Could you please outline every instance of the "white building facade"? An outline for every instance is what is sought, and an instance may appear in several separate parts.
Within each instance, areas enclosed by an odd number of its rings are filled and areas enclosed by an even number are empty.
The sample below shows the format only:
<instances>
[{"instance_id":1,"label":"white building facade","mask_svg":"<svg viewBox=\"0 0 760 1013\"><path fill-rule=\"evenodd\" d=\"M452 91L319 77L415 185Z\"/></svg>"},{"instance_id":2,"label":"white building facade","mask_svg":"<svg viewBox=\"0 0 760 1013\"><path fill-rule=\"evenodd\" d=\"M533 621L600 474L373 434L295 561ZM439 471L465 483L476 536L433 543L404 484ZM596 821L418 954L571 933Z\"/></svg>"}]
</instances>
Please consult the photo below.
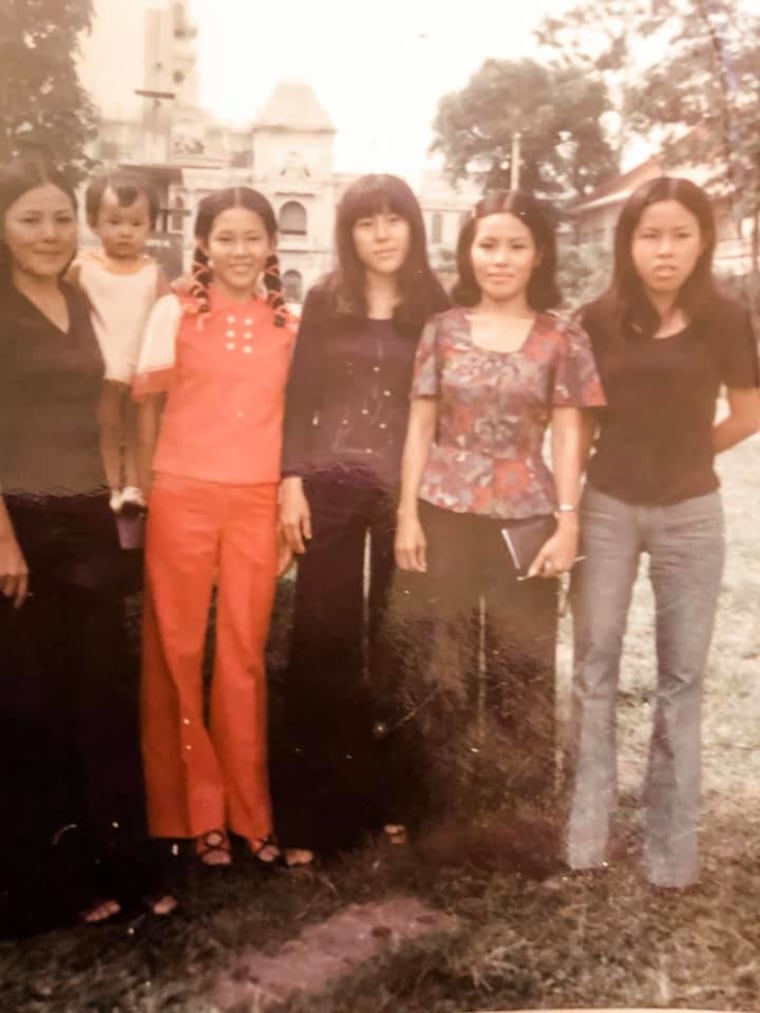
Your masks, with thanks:
<instances>
[{"instance_id":1,"label":"white building facade","mask_svg":"<svg viewBox=\"0 0 760 1013\"><path fill-rule=\"evenodd\" d=\"M193 244L192 225L199 199L214 190L233 185L251 185L262 191L273 203L279 226L279 252L288 301L300 302L306 289L333 266L334 209L341 194L357 175L335 172L333 151L336 128L309 85L298 80L281 81L247 128L228 126L216 121L198 105L195 30L186 0L130 0L129 4L113 4L111 0L97 0L94 31L82 46L81 76L101 114L100 130L90 153L105 169L126 168L147 176L160 192L162 213L153 247L172 276L187 268ZM479 196L473 185L454 191L439 173L425 172L419 196L425 218L432 262L444 272L450 272L460 224ZM104 59L113 44L131 56L125 63Z\"/></svg>"}]
</instances>

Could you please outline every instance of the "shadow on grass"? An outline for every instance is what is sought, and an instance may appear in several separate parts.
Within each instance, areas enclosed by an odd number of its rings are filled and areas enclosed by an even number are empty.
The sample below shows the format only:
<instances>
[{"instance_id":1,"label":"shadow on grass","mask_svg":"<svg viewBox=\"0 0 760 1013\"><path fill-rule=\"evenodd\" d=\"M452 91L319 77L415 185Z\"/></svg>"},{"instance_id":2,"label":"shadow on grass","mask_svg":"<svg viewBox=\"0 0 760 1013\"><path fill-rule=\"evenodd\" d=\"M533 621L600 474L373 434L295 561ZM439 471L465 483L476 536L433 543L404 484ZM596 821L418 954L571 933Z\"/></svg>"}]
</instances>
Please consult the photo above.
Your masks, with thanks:
<instances>
[{"instance_id":1,"label":"shadow on grass","mask_svg":"<svg viewBox=\"0 0 760 1013\"><path fill-rule=\"evenodd\" d=\"M757 604L760 593L760 554L746 518L755 516L760 444L754 443L725 458L724 473L731 545L708 688L706 722L706 788L702 838L703 872L701 885L682 894L659 894L646 885L638 869L638 786L645 756L647 704L652 676L651 605L641 580L631 625L620 713L624 789L615 858L608 872L596 878L568 875L545 860L527 817L518 834L508 822L484 832L468 827L442 831L409 848L393 848L375 841L329 864L298 873L266 872L241 856L228 874L189 868L179 913L164 922L141 915L100 929L78 928L0 944L0 1009L12 1011L214 1011L207 996L245 948L275 950L309 923L320 921L344 906L407 892L459 918L459 932L409 943L360 967L321 996L294 997L280 1009L287 1013L453 1013L465 1010L619 1005L760 1010L760 781L758 774ZM292 584L281 582L270 647L272 733L276 736Z\"/></svg>"},{"instance_id":2,"label":"shadow on grass","mask_svg":"<svg viewBox=\"0 0 760 1013\"><path fill-rule=\"evenodd\" d=\"M358 969L322 996L295 997L281 1008L289 1013L396 1013L445 1013L482 1008L602 1005L681 1005L753 1010L760 994L760 921L757 917L757 884L760 880L760 829L757 818L749 825L713 823L705 841L705 884L683 894L656 894L641 880L633 855L624 855L603 876L592 879L559 872L540 880L510 869L508 860L484 860L484 848L450 857L435 839L407 849L374 842L328 865L299 873L267 872L240 855L230 873L217 874L196 868L189 870L181 912L165 922L143 916L98 929L81 928L0 945L0 1008L14 1011L85 1010L213 1010L207 998L239 954L249 948L273 951L309 923L320 921L344 906L406 892L458 917L461 929L452 937L433 937L405 945ZM722 844L739 833L747 847L730 855Z\"/></svg>"}]
</instances>

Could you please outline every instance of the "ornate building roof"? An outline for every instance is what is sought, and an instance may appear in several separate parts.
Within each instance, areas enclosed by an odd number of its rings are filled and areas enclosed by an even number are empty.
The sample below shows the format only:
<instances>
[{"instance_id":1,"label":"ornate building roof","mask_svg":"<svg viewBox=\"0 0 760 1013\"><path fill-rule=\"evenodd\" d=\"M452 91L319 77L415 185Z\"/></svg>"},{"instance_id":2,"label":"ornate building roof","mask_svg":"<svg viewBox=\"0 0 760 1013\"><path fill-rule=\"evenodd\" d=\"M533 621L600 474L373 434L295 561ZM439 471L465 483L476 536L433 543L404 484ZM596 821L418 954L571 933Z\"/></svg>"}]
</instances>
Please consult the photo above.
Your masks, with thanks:
<instances>
[{"instance_id":1,"label":"ornate building roof","mask_svg":"<svg viewBox=\"0 0 760 1013\"><path fill-rule=\"evenodd\" d=\"M254 121L254 129L263 127L268 128L336 133L336 129L329 115L319 102L313 90L307 83L297 80L283 80L278 83L267 102Z\"/></svg>"}]
</instances>

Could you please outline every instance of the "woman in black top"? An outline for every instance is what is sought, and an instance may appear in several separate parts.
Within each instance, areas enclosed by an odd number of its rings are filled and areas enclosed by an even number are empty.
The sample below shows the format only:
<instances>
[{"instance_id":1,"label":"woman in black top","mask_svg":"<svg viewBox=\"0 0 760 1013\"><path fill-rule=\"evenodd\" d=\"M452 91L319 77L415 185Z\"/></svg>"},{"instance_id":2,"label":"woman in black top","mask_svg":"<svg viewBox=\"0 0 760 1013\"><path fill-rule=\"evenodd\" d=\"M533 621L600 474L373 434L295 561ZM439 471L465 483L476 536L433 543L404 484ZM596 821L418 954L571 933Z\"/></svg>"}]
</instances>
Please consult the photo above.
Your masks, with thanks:
<instances>
[{"instance_id":1,"label":"woman in black top","mask_svg":"<svg viewBox=\"0 0 760 1013\"><path fill-rule=\"evenodd\" d=\"M393 676L394 660L384 625L394 561L393 548L399 468L407 418L409 391L418 336L427 318L448 303L427 262L423 216L411 189L392 175L368 175L351 184L339 203L336 222L337 270L310 291L304 305L289 382L286 406L281 517L285 538L299 556L290 661L285 686L291 783L281 790L291 802L289 836L308 835L308 843L329 850L354 844L361 830L382 820L375 775L376 753L373 731L382 735L384 714L375 703L390 699L387 680ZM369 568L365 569L365 547L368 543Z\"/></svg>"},{"instance_id":2,"label":"woman in black top","mask_svg":"<svg viewBox=\"0 0 760 1013\"><path fill-rule=\"evenodd\" d=\"M639 187L624 206L616 229L614 275L609 292L583 312L582 324L591 337L607 400L588 474L581 515L582 550L588 558L578 571L575 601L575 669L574 690L575 774L567 841L569 865L579 870L603 866L616 792L615 747L615 704L621 648L631 594L642 552L649 554L649 574L654 594L657 665L656 701L646 785L644 868L649 881L659 887L683 888L698 876L697 831L700 782L700 713L705 666L712 632L723 564L723 520L713 458L760 428L757 352L747 311L717 291L711 267L716 238L712 211L706 193L687 180L661 177ZM723 384L727 391L728 415L715 424L716 399Z\"/></svg>"},{"instance_id":3,"label":"woman in black top","mask_svg":"<svg viewBox=\"0 0 760 1013\"><path fill-rule=\"evenodd\" d=\"M142 835L142 796L136 716L136 671L129 661L122 600L124 567L101 463L96 408L104 368L85 300L60 278L75 253L77 230L74 195L62 179L34 163L18 163L0 174L0 575L0 682L2 782L5 793L2 871L10 887L21 887L20 905L32 907L32 881L42 883L52 854L58 863L68 856L60 882L87 921L100 921L117 912L127 886L145 891L147 870L135 862ZM166 897L155 900L159 914L174 904Z\"/></svg>"}]
</instances>

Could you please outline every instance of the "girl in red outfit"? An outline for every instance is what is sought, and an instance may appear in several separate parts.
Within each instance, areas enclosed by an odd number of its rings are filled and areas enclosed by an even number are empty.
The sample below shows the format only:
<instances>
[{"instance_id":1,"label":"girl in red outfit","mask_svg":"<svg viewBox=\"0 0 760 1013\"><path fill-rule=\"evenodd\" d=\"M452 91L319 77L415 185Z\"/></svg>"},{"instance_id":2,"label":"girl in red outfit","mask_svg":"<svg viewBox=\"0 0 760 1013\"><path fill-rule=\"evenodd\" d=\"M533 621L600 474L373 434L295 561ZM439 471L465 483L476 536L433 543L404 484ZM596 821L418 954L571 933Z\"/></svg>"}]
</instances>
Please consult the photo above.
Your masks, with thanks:
<instances>
[{"instance_id":1,"label":"girl in red outfit","mask_svg":"<svg viewBox=\"0 0 760 1013\"><path fill-rule=\"evenodd\" d=\"M195 229L194 280L189 297L167 296L158 302L150 318L135 382L135 395L141 402L142 461L153 461L146 545L146 593L143 642L142 743L146 780L149 831L156 837L193 838L198 855L206 865L229 865L231 857L228 829L246 840L256 857L271 863L281 855L271 839L272 823L267 773L264 651L278 568L277 508L284 389L295 331L282 301L273 210L263 195L249 188L231 188L211 194L200 203ZM217 582L216 645L208 727L204 721L202 662L212 587ZM166 402L159 433L158 410L165 394ZM290 854L291 863L307 856Z\"/></svg>"}]
</instances>

